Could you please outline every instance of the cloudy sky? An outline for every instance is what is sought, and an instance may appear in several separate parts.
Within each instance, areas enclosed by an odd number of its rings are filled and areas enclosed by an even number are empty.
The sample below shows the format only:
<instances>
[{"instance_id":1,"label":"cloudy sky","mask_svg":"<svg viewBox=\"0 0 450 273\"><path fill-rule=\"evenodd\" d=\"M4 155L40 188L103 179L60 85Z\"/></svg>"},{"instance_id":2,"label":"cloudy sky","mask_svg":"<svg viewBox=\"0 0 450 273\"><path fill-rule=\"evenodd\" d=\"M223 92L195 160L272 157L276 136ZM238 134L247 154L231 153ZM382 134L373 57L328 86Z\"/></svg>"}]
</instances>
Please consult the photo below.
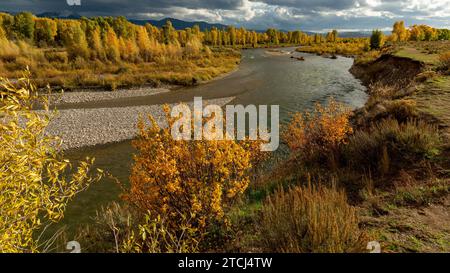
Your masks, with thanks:
<instances>
[{"instance_id":1,"label":"cloudy sky","mask_svg":"<svg viewBox=\"0 0 450 273\"><path fill-rule=\"evenodd\" d=\"M440 28L445 27L450 29L450 0L131 0L81 0L81 6L76 7L66 4L75 0L0 0L0 10L13 12L27 10L36 13L56 11L70 13L76 12L84 16L105 15L122 15L134 19L160 19L169 17L191 21L201 20L216 23L230 24L258 30L274 27L286 30L298 29L316 31L325 31L335 28L341 30L370 30L376 28L389 30L395 20L404 20L407 25L418 24L426 24Z\"/></svg>"}]
</instances>

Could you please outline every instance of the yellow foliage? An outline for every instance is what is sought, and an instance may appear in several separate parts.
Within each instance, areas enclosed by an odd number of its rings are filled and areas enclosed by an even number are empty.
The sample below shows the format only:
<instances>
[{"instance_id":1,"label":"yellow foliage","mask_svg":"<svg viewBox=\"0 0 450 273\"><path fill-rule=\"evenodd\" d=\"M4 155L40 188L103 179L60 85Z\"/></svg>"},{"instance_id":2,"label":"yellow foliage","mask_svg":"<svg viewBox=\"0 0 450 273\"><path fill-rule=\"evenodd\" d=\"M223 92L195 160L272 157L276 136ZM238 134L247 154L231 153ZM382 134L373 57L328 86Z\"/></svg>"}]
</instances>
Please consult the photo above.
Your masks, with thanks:
<instances>
[{"instance_id":1,"label":"yellow foliage","mask_svg":"<svg viewBox=\"0 0 450 273\"><path fill-rule=\"evenodd\" d=\"M323 155L329 153L333 156L336 156L338 145L347 143L349 137L353 132L350 122L351 111L340 104L334 101L334 99L330 99L326 108L319 103L316 104L314 111L303 114L299 113L295 114L284 133L284 138L289 148L295 153L300 152L302 157L309 158L319 153Z\"/></svg>"},{"instance_id":2,"label":"yellow foliage","mask_svg":"<svg viewBox=\"0 0 450 273\"><path fill-rule=\"evenodd\" d=\"M51 118L48 110L38 112L32 111L33 101L39 100L36 89L26 76L14 84L5 79L0 79L0 205L0 252L39 252L39 243L34 235L44 225L45 221L56 222L63 218L65 208L68 202L79 192L86 188L91 183L98 180L100 176L91 177L89 173L93 160L82 162L78 169L69 176L68 174L71 168L70 162L62 158L58 151L60 140L54 137L45 135L45 130ZM44 105L48 104L44 100Z\"/></svg>"},{"instance_id":3,"label":"yellow foliage","mask_svg":"<svg viewBox=\"0 0 450 273\"><path fill-rule=\"evenodd\" d=\"M130 180L131 188L125 198L145 212L149 211L154 215L166 216L169 227L179 230L181 217L183 215L190 218L189 226L201 231L214 221L223 221L226 207L247 189L250 181L249 173L253 165L262 158L255 148L257 143L245 141L241 142L229 141L178 141L173 139L170 128L176 120L170 116L166 107L169 128L160 128L151 116L150 118L151 126L147 128L142 120L139 125L139 138L133 143L138 152L134 157L134 163Z\"/></svg>"}]
</instances>

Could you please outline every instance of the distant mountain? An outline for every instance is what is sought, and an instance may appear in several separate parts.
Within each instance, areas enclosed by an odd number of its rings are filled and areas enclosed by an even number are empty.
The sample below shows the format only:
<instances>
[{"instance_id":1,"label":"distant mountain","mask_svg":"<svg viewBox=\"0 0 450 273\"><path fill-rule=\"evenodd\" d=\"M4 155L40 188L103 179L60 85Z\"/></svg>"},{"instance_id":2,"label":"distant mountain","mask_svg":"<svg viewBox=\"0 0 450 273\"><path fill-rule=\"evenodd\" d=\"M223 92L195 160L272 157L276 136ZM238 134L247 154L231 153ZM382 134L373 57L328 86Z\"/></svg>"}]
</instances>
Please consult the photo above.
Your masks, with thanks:
<instances>
[{"instance_id":1,"label":"distant mountain","mask_svg":"<svg viewBox=\"0 0 450 273\"><path fill-rule=\"evenodd\" d=\"M129 21L135 24L140 25L144 25L147 23L149 23L155 26L160 28L161 27L169 20L172 24L174 28L178 30L182 30L187 28L191 28L196 25L198 25L202 31L207 29L209 30L214 27L218 28L219 29L224 29L228 27L227 25L219 24L213 24L202 21L198 21L194 22L186 21L181 20L172 18L164 18L166 19L158 20L139 20L129 19Z\"/></svg>"},{"instance_id":2,"label":"distant mountain","mask_svg":"<svg viewBox=\"0 0 450 273\"><path fill-rule=\"evenodd\" d=\"M339 32L339 37L344 38L366 38L371 36L372 34L372 32L366 31L358 31L356 32Z\"/></svg>"},{"instance_id":3,"label":"distant mountain","mask_svg":"<svg viewBox=\"0 0 450 273\"><path fill-rule=\"evenodd\" d=\"M43 12L45 13L36 14L37 17L55 18L64 19L80 19L82 16L76 13L70 13L64 14L57 12Z\"/></svg>"},{"instance_id":4,"label":"distant mountain","mask_svg":"<svg viewBox=\"0 0 450 273\"><path fill-rule=\"evenodd\" d=\"M191 28L196 25L198 25L202 31L206 30L206 29L210 30L211 28L215 27L219 29L224 29L228 27L227 25L219 24L214 24L202 21L197 21L193 22L187 21L171 18L166 18L161 20L147 20L127 19L131 22L138 25L144 25L148 23L160 28L165 24L167 20L171 21L174 28L178 30L182 30L187 28ZM82 17L82 16L76 13L68 14L63 14L56 12L45 12L35 15L38 17L56 18L63 19L78 19Z\"/></svg>"},{"instance_id":5,"label":"distant mountain","mask_svg":"<svg viewBox=\"0 0 450 273\"><path fill-rule=\"evenodd\" d=\"M371 36L372 35L372 31L361 31L359 32L341 32L339 33L339 37L346 38L366 38ZM384 35L388 35L387 36L392 34L391 31L383 31Z\"/></svg>"}]
</instances>

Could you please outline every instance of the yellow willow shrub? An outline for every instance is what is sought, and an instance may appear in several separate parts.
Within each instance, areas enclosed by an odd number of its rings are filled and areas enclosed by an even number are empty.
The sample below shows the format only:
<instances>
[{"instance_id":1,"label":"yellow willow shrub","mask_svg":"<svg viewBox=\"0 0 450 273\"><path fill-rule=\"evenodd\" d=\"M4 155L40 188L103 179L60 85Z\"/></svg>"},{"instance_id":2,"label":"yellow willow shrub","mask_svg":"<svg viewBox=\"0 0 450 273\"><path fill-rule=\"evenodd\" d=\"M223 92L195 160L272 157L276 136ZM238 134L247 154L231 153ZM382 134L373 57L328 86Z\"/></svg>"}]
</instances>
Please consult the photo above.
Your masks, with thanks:
<instances>
[{"instance_id":1,"label":"yellow willow shrub","mask_svg":"<svg viewBox=\"0 0 450 273\"><path fill-rule=\"evenodd\" d=\"M353 132L350 122L351 111L347 109L342 105L338 103L333 99L330 99L326 108L317 102L314 110L303 114L299 113L295 114L284 133L284 138L288 146L295 155L299 155L305 159L312 159L317 157L324 158L331 158L330 163L335 165L338 155L338 149L339 145L344 144L348 142L348 138Z\"/></svg>"},{"instance_id":2,"label":"yellow willow shrub","mask_svg":"<svg viewBox=\"0 0 450 273\"><path fill-rule=\"evenodd\" d=\"M262 209L262 217L259 226L261 242L265 251L272 252L295 253L331 253L356 252L364 250L365 243L365 236L359 229L356 209L348 204L345 193L332 188L327 188L321 185L314 187L310 184L305 187L295 187L286 191L282 189L276 192L266 200Z\"/></svg>"},{"instance_id":3,"label":"yellow willow shrub","mask_svg":"<svg viewBox=\"0 0 450 273\"><path fill-rule=\"evenodd\" d=\"M26 77L20 79L14 85L4 78L0 79L0 200L0 252L39 252L39 243L36 239L36 232L42 228L47 221L56 222L63 218L65 208L68 202L79 192L85 189L91 183L100 179L100 174L93 177L89 174L93 160L82 162L76 171L69 175L71 168L70 162L62 158L57 150L60 146L60 142L57 138L45 135L44 132L49 122L51 116L48 110L41 112L32 111L32 102L38 98L35 86Z\"/></svg>"},{"instance_id":4,"label":"yellow willow shrub","mask_svg":"<svg viewBox=\"0 0 450 273\"><path fill-rule=\"evenodd\" d=\"M149 211L154 215L164 215L170 227L179 230L181 223L181 215L188 217L190 226L201 231L213 222L223 220L227 208L234 201L246 190L249 184L252 166L256 165L263 157L256 147L257 142L245 141L241 142L229 141L178 141L173 139L170 128L176 120L170 116L166 107L166 114L169 126L168 128L160 128L154 119L150 117L151 125L147 128L141 120L139 124L139 138L132 143L138 152L134 157L134 163L130 179L131 187L125 198L145 213Z\"/></svg>"}]
</instances>

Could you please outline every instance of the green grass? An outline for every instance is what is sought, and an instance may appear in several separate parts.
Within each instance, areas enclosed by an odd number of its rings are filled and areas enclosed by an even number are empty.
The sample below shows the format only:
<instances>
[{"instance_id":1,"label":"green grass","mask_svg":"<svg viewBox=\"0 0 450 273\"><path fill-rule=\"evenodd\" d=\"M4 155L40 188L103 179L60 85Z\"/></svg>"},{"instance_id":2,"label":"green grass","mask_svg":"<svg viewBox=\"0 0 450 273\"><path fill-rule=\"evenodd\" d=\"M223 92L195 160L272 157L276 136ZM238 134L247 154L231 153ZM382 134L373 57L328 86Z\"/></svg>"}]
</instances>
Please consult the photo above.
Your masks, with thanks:
<instances>
[{"instance_id":1,"label":"green grass","mask_svg":"<svg viewBox=\"0 0 450 273\"><path fill-rule=\"evenodd\" d=\"M439 55L437 54L429 54L423 53L417 49L412 47L405 47L394 53L394 55L400 57L407 58L423 62L426 64L431 65L437 65L439 61Z\"/></svg>"},{"instance_id":2,"label":"green grass","mask_svg":"<svg viewBox=\"0 0 450 273\"><path fill-rule=\"evenodd\" d=\"M418 87L418 91L411 98L415 100L418 111L432 116L438 120L440 124L444 129L443 133L450 136L450 76L442 76L431 80Z\"/></svg>"},{"instance_id":3,"label":"green grass","mask_svg":"<svg viewBox=\"0 0 450 273\"><path fill-rule=\"evenodd\" d=\"M408 58L419 61L423 62L428 65L435 66L439 65L439 55L450 50L450 41L436 41L432 42L409 42L406 44L401 46L394 50L394 55L400 57Z\"/></svg>"}]
</instances>

